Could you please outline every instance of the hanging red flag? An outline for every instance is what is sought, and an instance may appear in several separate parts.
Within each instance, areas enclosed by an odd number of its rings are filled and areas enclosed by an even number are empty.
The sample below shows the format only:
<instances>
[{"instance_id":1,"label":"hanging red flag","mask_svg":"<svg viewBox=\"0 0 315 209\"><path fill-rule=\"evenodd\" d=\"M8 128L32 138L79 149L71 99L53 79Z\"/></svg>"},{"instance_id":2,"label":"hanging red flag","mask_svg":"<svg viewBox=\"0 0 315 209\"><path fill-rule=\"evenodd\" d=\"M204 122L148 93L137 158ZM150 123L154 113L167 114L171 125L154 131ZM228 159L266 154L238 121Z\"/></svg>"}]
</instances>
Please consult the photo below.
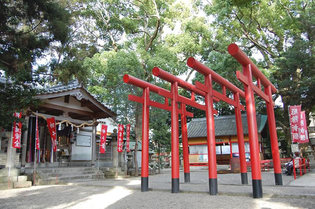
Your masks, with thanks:
<instances>
[{"instance_id":1,"label":"hanging red flag","mask_svg":"<svg viewBox=\"0 0 315 209\"><path fill-rule=\"evenodd\" d=\"M118 124L118 130L117 145L117 150L118 152L122 152L123 150L123 136L124 126L122 124Z\"/></svg>"},{"instance_id":2,"label":"hanging red flag","mask_svg":"<svg viewBox=\"0 0 315 209\"><path fill-rule=\"evenodd\" d=\"M38 117L36 114L36 144L35 142L36 146L36 150L40 150L40 143L39 134L38 121Z\"/></svg>"},{"instance_id":3,"label":"hanging red flag","mask_svg":"<svg viewBox=\"0 0 315 209\"><path fill-rule=\"evenodd\" d=\"M12 147L15 148L21 148L21 135L22 123L20 122L16 123L14 120L13 125L13 130L12 143ZM20 119L22 115L22 113L19 113L15 112L14 114L14 118L15 117Z\"/></svg>"},{"instance_id":4,"label":"hanging red flag","mask_svg":"<svg viewBox=\"0 0 315 209\"><path fill-rule=\"evenodd\" d=\"M305 111L301 111L300 118L300 138L299 143L305 143L309 142L307 128L306 120L305 115Z\"/></svg>"},{"instance_id":5,"label":"hanging red flag","mask_svg":"<svg viewBox=\"0 0 315 209\"><path fill-rule=\"evenodd\" d=\"M107 130L107 125L103 124L102 124L101 128L101 132L100 147L100 153L105 153L106 148L106 144Z\"/></svg>"},{"instance_id":6,"label":"hanging red flag","mask_svg":"<svg viewBox=\"0 0 315 209\"><path fill-rule=\"evenodd\" d=\"M130 152L130 124L127 124L126 127L126 151L129 152Z\"/></svg>"},{"instance_id":7,"label":"hanging red flag","mask_svg":"<svg viewBox=\"0 0 315 209\"><path fill-rule=\"evenodd\" d=\"M289 108L290 124L291 128L292 142L299 142L300 140L299 134L300 126L300 119L301 109L301 105L297 105L295 106L290 106Z\"/></svg>"},{"instance_id":8,"label":"hanging red flag","mask_svg":"<svg viewBox=\"0 0 315 209\"><path fill-rule=\"evenodd\" d=\"M56 141L57 137L56 130L55 118L53 117L49 118L47 118L47 123L48 127L51 137L53 147L53 151L56 152L57 148Z\"/></svg>"}]
</instances>

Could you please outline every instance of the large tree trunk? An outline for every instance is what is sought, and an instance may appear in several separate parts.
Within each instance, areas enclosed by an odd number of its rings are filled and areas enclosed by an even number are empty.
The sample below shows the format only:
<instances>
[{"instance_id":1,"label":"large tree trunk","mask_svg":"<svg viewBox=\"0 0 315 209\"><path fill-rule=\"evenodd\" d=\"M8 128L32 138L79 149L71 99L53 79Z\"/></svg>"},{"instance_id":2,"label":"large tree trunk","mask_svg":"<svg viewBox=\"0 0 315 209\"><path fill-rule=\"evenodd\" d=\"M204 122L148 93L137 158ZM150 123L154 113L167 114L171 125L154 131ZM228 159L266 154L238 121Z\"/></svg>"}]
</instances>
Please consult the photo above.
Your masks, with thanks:
<instances>
[{"instance_id":1,"label":"large tree trunk","mask_svg":"<svg viewBox=\"0 0 315 209\"><path fill-rule=\"evenodd\" d=\"M290 130L289 117L288 103L287 101L283 100L284 116L283 114L284 121L283 119L284 126L282 127L284 132L285 137L287 144L286 150L288 154L291 153L291 145L292 143Z\"/></svg>"},{"instance_id":2,"label":"large tree trunk","mask_svg":"<svg viewBox=\"0 0 315 209\"><path fill-rule=\"evenodd\" d=\"M138 103L136 105L136 111L135 116L136 120L135 133L136 137L135 150L134 154L135 170L135 176L137 176L139 175L138 170L137 151L138 149L138 140L140 141L142 137L142 113L141 109L142 105Z\"/></svg>"}]
</instances>

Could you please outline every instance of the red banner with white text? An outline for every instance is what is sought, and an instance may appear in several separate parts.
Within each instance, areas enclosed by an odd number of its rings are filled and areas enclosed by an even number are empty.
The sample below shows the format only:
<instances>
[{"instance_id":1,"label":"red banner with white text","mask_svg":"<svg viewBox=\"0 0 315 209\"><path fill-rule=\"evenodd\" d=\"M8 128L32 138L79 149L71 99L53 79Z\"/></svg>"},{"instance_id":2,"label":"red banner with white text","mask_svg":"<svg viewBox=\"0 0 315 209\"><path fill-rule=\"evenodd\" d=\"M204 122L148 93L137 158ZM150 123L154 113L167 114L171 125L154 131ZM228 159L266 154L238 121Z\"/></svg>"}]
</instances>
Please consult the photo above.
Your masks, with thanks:
<instances>
[{"instance_id":1,"label":"red banner with white text","mask_svg":"<svg viewBox=\"0 0 315 209\"><path fill-rule=\"evenodd\" d=\"M18 123L14 121L13 123L12 142L12 147L15 148L21 148L21 134L22 124L23 123L19 122ZM21 118L22 114L20 113L15 112L14 114L14 118L15 117L19 119Z\"/></svg>"},{"instance_id":2,"label":"red banner with white text","mask_svg":"<svg viewBox=\"0 0 315 209\"><path fill-rule=\"evenodd\" d=\"M300 138L299 143L305 143L309 142L308 135L307 126L305 114L305 111L301 111L300 118Z\"/></svg>"},{"instance_id":3,"label":"red banner with white text","mask_svg":"<svg viewBox=\"0 0 315 209\"><path fill-rule=\"evenodd\" d=\"M132 125L128 124L126 126L126 151L129 152L130 152L130 126Z\"/></svg>"},{"instance_id":4,"label":"red banner with white text","mask_svg":"<svg viewBox=\"0 0 315 209\"><path fill-rule=\"evenodd\" d=\"M291 130L292 142L299 142L300 140L299 134L300 130L300 121L301 109L301 105L297 105L295 106L290 106L289 108L290 124Z\"/></svg>"},{"instance_id":5,"label":"red banner with white text","mask_svg":"<svg viewBox=\"0 0 315 209\"><path fill-rule=\"evenodd\" d=\"M40 145L39 134L38 121L38 117L36 114L36 138L35 136L36 140L35 142L37 143L35 143L36 147L36 150L40 150Z\"/></svg>"},{"instance_id":6,"label":"red banner with white text","mask_svg":"<svg viewBox=\"0 0 315 209\"><path fill-rule=\"evenodd\" d=\"M107 125L103 124L102 124L101 128L101 132L100 147L100 153L105 153L106 148L106 144L107 130Z\"/></svg>"},{"instance_id":7,"label":"red banner with white text","mask_svg":"<svg viewBox=\"0 0 315 209\"><path fill-rule=\"evenodd\" d=\"M47 118L47 123L48 127L51 137L53 147L53 151L56 152L57 148L56 140L57 138L56 129L55 118L53 117L49 118Z\"/></svg>"},{"instance_id":8,"label":"red banner with white text","mask_svg":"<svg viewBox=\"0 0 315 209\"><path fill-rule=\"evenodd\" d=\"M118 124L118 129L117 144L117 150L118 152L122 152L123 150L123 136L124 126L122 124Z\"/></svg>"}]
</instances>

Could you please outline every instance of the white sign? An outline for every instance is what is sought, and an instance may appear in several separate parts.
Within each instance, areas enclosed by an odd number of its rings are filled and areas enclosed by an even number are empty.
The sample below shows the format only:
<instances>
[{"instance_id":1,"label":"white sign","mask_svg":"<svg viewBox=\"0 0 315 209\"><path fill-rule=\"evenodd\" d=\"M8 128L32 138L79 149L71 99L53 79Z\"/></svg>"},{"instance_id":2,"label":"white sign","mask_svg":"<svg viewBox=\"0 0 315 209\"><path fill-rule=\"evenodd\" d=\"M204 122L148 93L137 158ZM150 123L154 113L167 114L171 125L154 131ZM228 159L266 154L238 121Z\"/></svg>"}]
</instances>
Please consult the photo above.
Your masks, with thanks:
<instances>
[{"instance_id":1,"label":"white sign","mask_svg":"<svg viewBox=\"0 0 315 209\"><path fill-rule=\"evenodd\" d=\"M298 144L291 144L291 149L292 153L299 152L299 149Z\"/></svg>"}]
</instances>

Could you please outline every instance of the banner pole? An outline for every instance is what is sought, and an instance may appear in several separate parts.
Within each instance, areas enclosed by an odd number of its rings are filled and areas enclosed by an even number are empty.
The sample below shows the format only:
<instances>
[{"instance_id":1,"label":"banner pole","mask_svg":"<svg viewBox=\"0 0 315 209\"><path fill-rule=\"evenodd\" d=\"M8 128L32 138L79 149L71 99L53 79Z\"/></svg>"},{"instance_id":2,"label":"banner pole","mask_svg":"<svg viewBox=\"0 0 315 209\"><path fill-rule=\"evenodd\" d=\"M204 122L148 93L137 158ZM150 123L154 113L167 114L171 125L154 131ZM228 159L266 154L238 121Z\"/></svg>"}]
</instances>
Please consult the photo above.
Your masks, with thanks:
<instances>
[{"instance_id":1,"label":"banner pole","mask_svg":"<svg viewBox=\"0 0 315 209\"><path fill-rule=\"evenodd\" d=\"M7 150L9 153L9 159L7 160L9 169L8 172L8 188L12 187L11 186L11 157L12 159L11 155L12 157L11 153L13 146L12 148L12 144L13 140L12 141L13 134L13 130L12 128L11 135L8 146ZM13 128L15 128L14 126Z\"/></svg>"},{"instance_id":2,"label":"banner pole","mask_svg":"<svg viewBox=\"0 0 315 209\"><path fill-rule=\"evenodd\" d=\"M98 156L98 172L100 170L99 167L99 161L100 155L100 151L99 149ZM100 150L100 145L99 148Z\"/></svg>"},{"instance_id":3,"label":"banner pole","mask_svg":"<svg viewBox=\"0 0 315 209\"><path fill-rule=\"evenodd\" d=\"M36 162L37 158L36 149L36 142L35 142L34 155L34 159L33 174L33 185L36 185L36 181L35 183L36 179ZM35 141L36 141L36 135L35 137Z\"/></svg>"},{"instance_id":4,"label":"banner pole","mask_svg":"<svg viewBox=\"0 0 315 209\"><path fill-rule=\"evenodd\" d=\"M53 142L51 145L51 155L50 162L53 163Z\"/></svg>"},{"instance_id":5,"label":"banner pole","mask_svg":"<svg viewBox=\"0 0 315 209\"><path fill-rule=\"evenodd\" d=\"M35 130L35 141L34 146L35 144L34 149L34 160L33 175L33 185L36 185L36 168L37 154L36 149L37 145L37 141L38 125L38 111L36 111L36 115Z\"/></svg>"},{"instance_id":6,"label":"banner pole","mask_svg":"<svg viewBox=\"0 0 315 209\"><path fill-rule=\"evenodd\" d=\"M292 146L291 145L293 143L292 134L291 126L290 115L290 105L288 105L288 110L289 118L289 122L290 132L291 144L290 143L291 153L292 151L292 147L291 149Z\"/></svg>"}]
</instances>

